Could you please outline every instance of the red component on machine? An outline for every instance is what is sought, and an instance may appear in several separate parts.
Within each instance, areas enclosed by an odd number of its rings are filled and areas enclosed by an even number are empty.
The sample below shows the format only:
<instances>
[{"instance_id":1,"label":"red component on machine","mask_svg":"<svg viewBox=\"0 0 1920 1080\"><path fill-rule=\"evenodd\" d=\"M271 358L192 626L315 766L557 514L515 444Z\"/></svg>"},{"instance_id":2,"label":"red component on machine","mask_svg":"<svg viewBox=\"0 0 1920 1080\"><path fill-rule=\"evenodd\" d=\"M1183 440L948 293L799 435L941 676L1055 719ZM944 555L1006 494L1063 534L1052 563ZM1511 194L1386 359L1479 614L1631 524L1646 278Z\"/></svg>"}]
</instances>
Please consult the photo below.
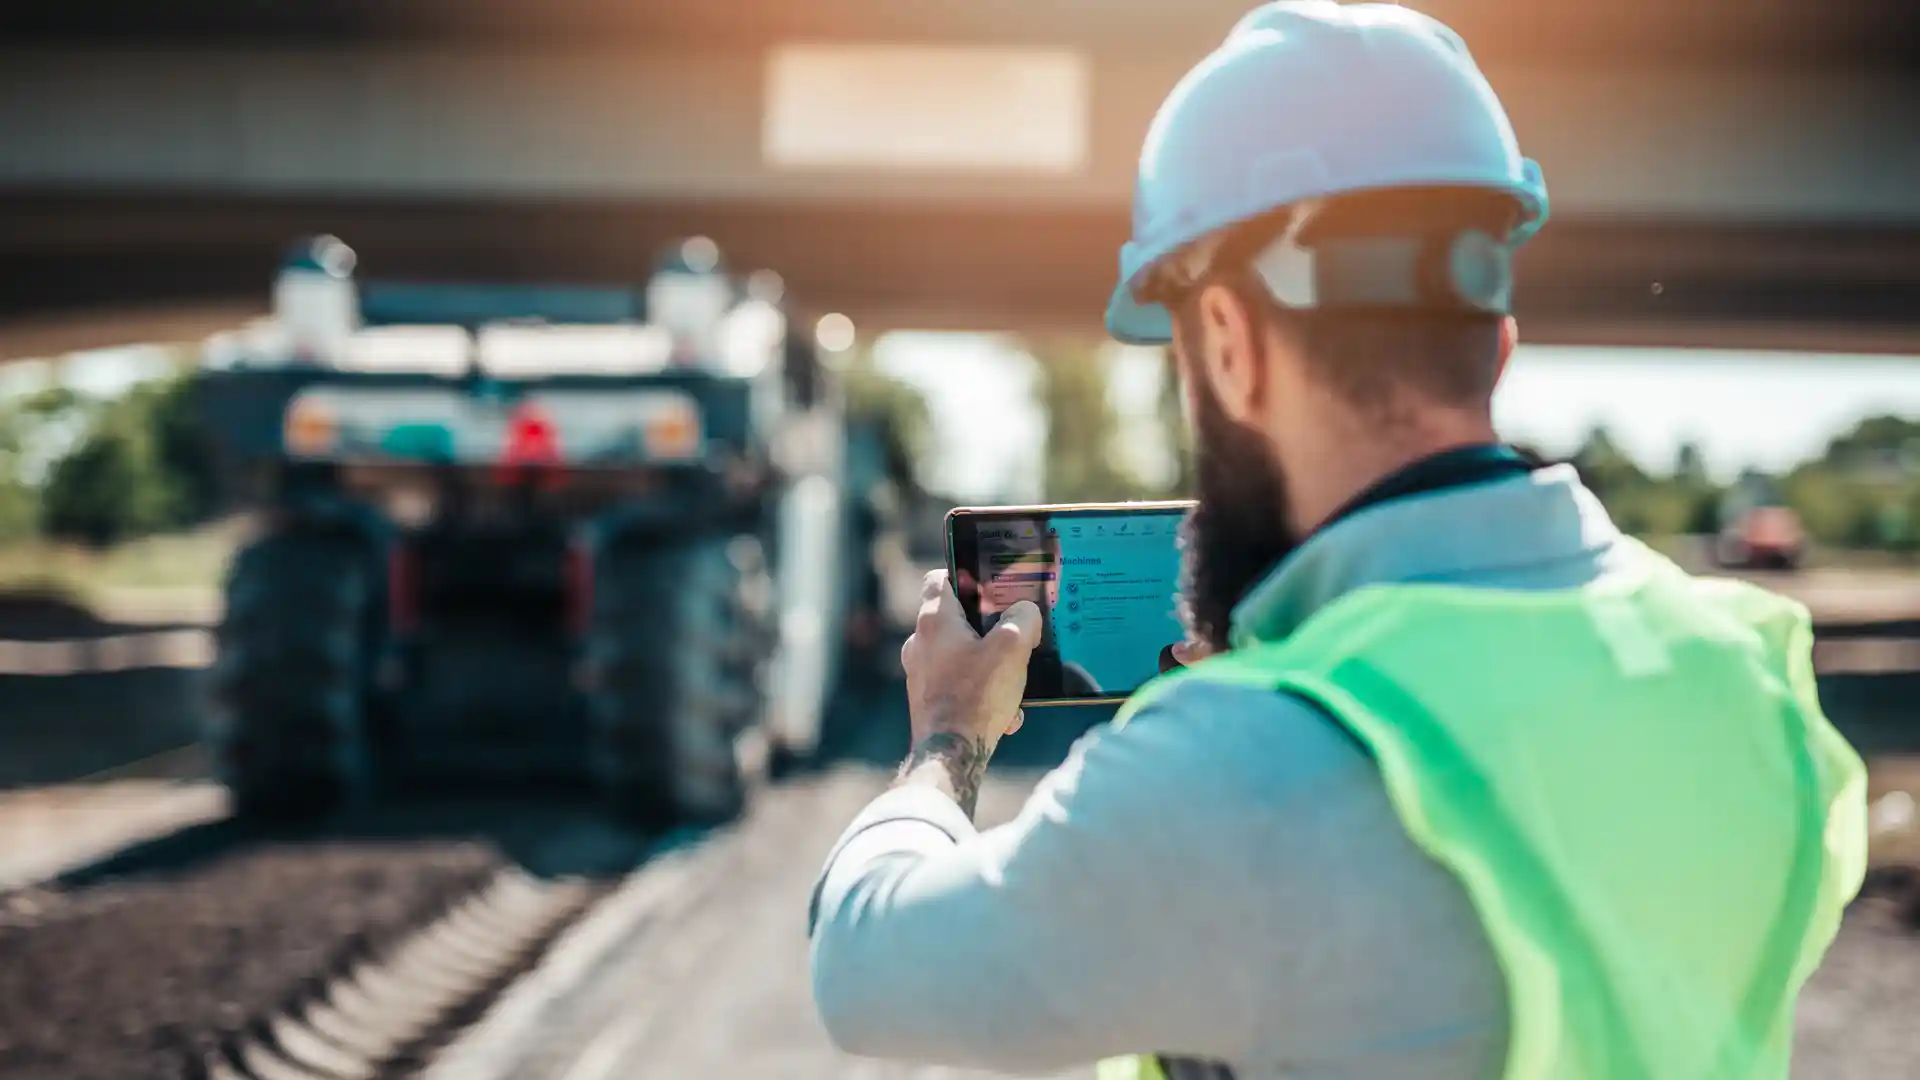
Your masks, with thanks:
<instances>
[{"instance_id":1,"label":"red component on machine","mask_svg":"<svg viewBox=\"0 0 1920 1080\"><path fill-rule=\"evenodd\" d=\"M497 479L502 483L509 483L563 463L558 430L545 413L532 403L523 403L515 407L509 418L497 470ZM550 486L558 479L547 473L539 481L542 486Z\"/></svg>"},{"instance_id":2,"label":"red component on machine","mask_svg":"<svg viewBox=\"0 0 1920 1080\"><path fill-rule=\"evenodd\" d=\"M555 465L561 462L558 431L544 413L530 402L516 407L510 417L500 464L508 466Z\"/></svg>"}]
</instances>

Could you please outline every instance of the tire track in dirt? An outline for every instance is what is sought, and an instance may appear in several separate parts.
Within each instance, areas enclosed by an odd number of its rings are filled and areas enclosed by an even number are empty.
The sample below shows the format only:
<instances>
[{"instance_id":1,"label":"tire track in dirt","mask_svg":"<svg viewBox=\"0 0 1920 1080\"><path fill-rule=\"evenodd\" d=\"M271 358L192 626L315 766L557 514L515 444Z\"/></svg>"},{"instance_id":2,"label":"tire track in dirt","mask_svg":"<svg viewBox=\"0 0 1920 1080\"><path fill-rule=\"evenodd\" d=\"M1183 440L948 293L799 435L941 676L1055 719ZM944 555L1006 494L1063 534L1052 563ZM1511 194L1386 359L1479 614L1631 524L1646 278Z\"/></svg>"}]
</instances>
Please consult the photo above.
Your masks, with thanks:
<instances>
[{"instance_id":1,"label":"tire track in dirt","mask_svg":"<svg viewBox=\"0 0 1920 1080\"><path fill-rule=\"evenodd\" d=\"M160 1080L204 1076L213 1066L263 1077L292 1077L286 1069L358 1061L345 1075L395 1076L416 1069L537 956L547 939L646 854L646 838L615 828L582 807L495 797L470 804L391 806L292 834L222 821L158 838L35 888L12 893L0 907L0 1075L28 1080Z\"/></svg>"}]
</instances>

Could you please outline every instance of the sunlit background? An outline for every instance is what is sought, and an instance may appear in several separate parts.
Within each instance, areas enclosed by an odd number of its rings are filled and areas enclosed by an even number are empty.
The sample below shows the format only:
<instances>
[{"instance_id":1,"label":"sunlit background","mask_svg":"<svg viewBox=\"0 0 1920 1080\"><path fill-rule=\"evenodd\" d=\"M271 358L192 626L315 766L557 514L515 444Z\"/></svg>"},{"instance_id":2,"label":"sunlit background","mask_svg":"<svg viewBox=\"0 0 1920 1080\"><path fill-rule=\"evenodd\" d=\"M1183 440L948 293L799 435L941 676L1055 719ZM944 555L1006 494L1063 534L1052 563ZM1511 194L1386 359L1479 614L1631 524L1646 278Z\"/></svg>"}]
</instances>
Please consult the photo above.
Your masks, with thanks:
<instances>
[{"instance_id":1,"label":"sunlit background","mask_svg":"<svg viewBox=\"0 0 1920 1080\"><path fill-rule=\"evenodd\" d=\"M1115 346L1101 332L1146 128L1168 89L1251 5L1250 0L274 0L63 0L0 19L0 1074L79 1080L413 1074L592 1080L635 1068L682 1077L892 1078L829 1047L811 1008L801 913L819 861L850 816L889 781L907 743L898 654L954 505L1190 495L1189 438L1164 352ZM1920 4L1905 0L1422 0L1464 35L1550 185L1554 217L1518 259L1520 347L1495 401L1505 437L1578 469L1622 526L1697 572L1738 575L1808 604L1822 705L1869 759L1873 876L1801 1007L1794 1075L1809 1080L1920 1076L1920 458ZM835 621L814 607L830 576L781 575L773 620L855 674L760 680L764 668L682 663L674 620L697 589L755 563L734 549L646 594L661 614L582 646L573 623L598 572L557 527L529 575L548 622L508 609L483 649L449 631L440 725L380 719L379 735L459 758L480 727L521 738L453 807L379 802L301 833L250 832L216 775L208 680L250 663L248 622L216 641L229 601L294 582L275 611L295 643L387 640L421 611L372 597L339 562L222 587L278 505L228 476L204 436L255 416L197 405L194 391L275 336L276 277L294 240L333 233L356 251L359 298L370 284L589 287L624 311L615 333L659 341L631 305L672 259L723 264L778 304L835 389L769 445L846 449L835 492L859 534L831 551L870 588ZM719 701L750 702L733 773L758 785L746 817L672 845L585 800L601 781L572 773L536 798L515 792L530 757L587 758L564 734L610 691L571 650L628 657L625 718L639 731ZM586 945L480 945L436 973L429 948L395 977L387 950L512 872L510 897L464 925L522 932L535 908ZM1034 712L993 763L982 820L1003 820L1095 715ZM730 378L696 302L687 347L622 353L623 370L682 363ZM332 722L277 766L330 770L377 721ZM825 705L814 758L776 756L773 720L804 730L808 703ZM420 585L418 550L365 563L389 594ZM377 630L328 624L320 595L359 597ZM564 352L536 326L514 328L524 372ZM468 328L438 325L440 371L467 369ZM487 555L471 592L499 608L511 573ZM739 693L673 697L688 670ZM636 494L660 491L647 469L612 469ZM352 675L386 688L396 668L383 658ZM270 745L287 729L257 710L253 732ZM532 685L539 707L488 711ZM500 495L491 461L474 489ZM589 332L565 356L593 361Z\"/></svg>"},{"instance_id":2,"label":"sunlit background","mask_svg":"<svg viewBox=\"0 0 1920 1080\"><path fill-rule=\"evenodd\" d=\"M1874 415L1920 416L1920 367L1907 358L1734 351L1522 345L1496 397L1496 421L1503 434L1557 456L1572 456L1596 427L1605 429L1624 451L1653 468L1669 467L1685 443L1699 446L1712 477L1728 483L1749 467L1779 473L1821 453L1828 441ZM927 482L966 500L1041 499L1039 459L1044 450L1045 413L1034 397L1035 362L1029 353L1002 338L924 333L890 333L874 343L876 368L915 387L929 398L937 434ZM1157 418L1165 368L1160 351L1115 347L1108 351L1110 407L1128 438L1117 447L1128 468L1150 485L1170 483L1173 457Z\"/></svg>"}]
</instances>

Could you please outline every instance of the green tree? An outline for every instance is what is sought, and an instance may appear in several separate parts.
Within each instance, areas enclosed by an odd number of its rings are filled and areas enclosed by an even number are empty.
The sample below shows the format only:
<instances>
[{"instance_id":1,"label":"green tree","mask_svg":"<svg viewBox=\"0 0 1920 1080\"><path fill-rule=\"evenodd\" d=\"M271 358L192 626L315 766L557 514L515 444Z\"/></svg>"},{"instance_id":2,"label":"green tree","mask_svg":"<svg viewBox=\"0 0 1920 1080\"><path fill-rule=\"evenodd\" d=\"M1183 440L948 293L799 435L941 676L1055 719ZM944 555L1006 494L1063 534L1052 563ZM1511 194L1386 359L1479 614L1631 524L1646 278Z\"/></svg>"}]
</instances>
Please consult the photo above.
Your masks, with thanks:
<instances>
[{"instance_id":1,"label":"green tree","mask_svg":"<svg viewBox=\"0 0 1920 1080\"><path fill-rule=\"evenodd\" d=\"M1852 430L1831 440L1824 455L1824 462L1843 469L1910 469L1920 461L1920 421L1889 415L1865 418Z\"/></svg>"},{"instance_id":2,"label":"green tree","mask_svg":"<svg viewBox=\"0 0 1920 1080\"><path fill-rule=\"evenodd\" d=\"M923 472L922 464L932 451L934 426L930 408L923 394L914 386L878 370L869 353L862 351L849 362L844 375L849 415L855 418L879 423L912 463L916 476Z\"/></svg>"},{"instance_id":3,"label":"green tree","mask_svg":"<svg viewBox=\"0 0 1920 1080\"><path fill-rule=\"evenodd\" d=\"M52 465L41 493L41 524L46 535L99 546L203 521L216 510L217 486L213 454L193 410L192 385L186 377L140 384L118 398L103 402L54 398L37 403L43 413L83 420L84 430L69 451Z\"/></svg>"},{"instance_id":4,"label":"green tree","mask_svg":"<svg viewBox=\"0 0 1920 1080\"><path fill-rule=\"evenodd\" d=\"M1057 502L1104 501L1139 497L1148 494L1144 484L1117 463L1114 448L1118 425L1109 397L1105 358L1097 348L1061 343L1035 350L1042 371L1035 384L1048 422L1044 453L1044 499Z\"/></svg>"},{"instance_id":5,"label":"green tree","mask_svg":"<svg viewBox=\"0 0 1920 1080\"><path fill-rule=\"evenodd\" d=\"M36 419L17 403L0 407L0 541L14 541L28 538L38 533L40 516L39 493L29 480L29 444Z\"/></svg>"},{"instance_id":6,"label":"green tree","mask_svg":"<svg viewBox=\"0 0 1920 1080\"><path fill-rule=\"evenodd\" d=\"M1189 430L1182 382L1178 364L1173 349L1164 350L1165 368L1157 405L1158 419L1175 460L1175 475L1169 491L1163 493L1170 497L1191 497L1195 491L1194 462L1194 433Z\"/></svg>"},{"instance_id":7,"label":"green tree","mask_svg":"<svg viewBox=\"0 0 1920 1080\"><path fill-rule=\"evenodd\" d=\"M1612 496L1633 494L1648 483L1649 477L1619 445L1606 425L1594 425L1571 459L1586 485L1604 500Z\"/></svg>"},{"instance_id":8,"label":"green tree","mask_svg":"<svg viewBox=\"0 0 1920 1080\"><path fill-rule=\"evenodd\" d=\"M1920 505L1920 421L1885 415L1866 418L1849 431L1832 438L1821 457L1802 463L1781 479L1782 500L1799 514L1809 534L1825 546L1885 550L1913 550L1920 540L1911 538L1916 529L1913 510Z\"/></svg>"},{"instance_id":9,"label":"green tree","mask_svg":"<svg viewBox=\"0 0 1920 1080\"><path fill-rule=\"evenodd\" d=\"M1909 554L1920 552L1920 479L1908 485L1901 506L1900 523L1902 527L1895 545L1896 549Z\"/></svg>"},{"instance_id":10,"label":"green tree","mask_svg":"<svg viewBox=\"0 0 1920 1080\"><path fill-rule=\"evenodd\" d=\"M108 416L72 450L54 465L42 495L44 532L53 537L103 547L166 526L173 511L173 491L153 452L150 433L124 422L127 413Z\"/></svg>"},{"instance_id":11,"label":"green tree","mask_svg":"<svg viewBox=\"0 0 1920 1080\"><path fill-rule=\"evenodd\" d=\"M1702 449L1697 442L1689 440L1681 443L1677 448L1672 477L1675 482L1690 487L1706 487L1711 485Z\"/></svg>"},{"instance_id":12,"label":"green tree","mask_svg":"<svg viewBox=\"0 0 1920 1080\"><path fill-rule=\"evenodd\" d=\"M1709 490L1691 490L1685 483L1671 478L1657 478L1650 475L1619 445L1605 425L1593 427L1571 460L1586 484L1604 502L1619 528L1634 535L1652 537L1674 536L1688 531L1703 517L1701 499L1713 497Z\"/></svg>"},{"instance_id":13,"label":"green tree","mask_svg":"<svg viewBox=\"0 0 1920 1080\"><path fill-rule=\"evenodd\" d=\"M220 493L216 456L196 408L194 380L189 375L139 387L131 395L136 422L150 429L158 467L165 475L171 505L169 526L189 526L203 523L217 512Z\"/></svg>"},{"instance_id":14,"label":"green tree","mask_svg":"<svg viewBox=\"0 0 1920 1080\"><path fill-rule=\"evenodd\" d=\"M1680 531L1695 534L1706 534L1718 531L1723 490L1712 479L1707 469L1704 454L1698 443L1688 440L1678 446L1670 482L1676 490L1676 500L1684 520Z\"/></svg>"}]
</instances>

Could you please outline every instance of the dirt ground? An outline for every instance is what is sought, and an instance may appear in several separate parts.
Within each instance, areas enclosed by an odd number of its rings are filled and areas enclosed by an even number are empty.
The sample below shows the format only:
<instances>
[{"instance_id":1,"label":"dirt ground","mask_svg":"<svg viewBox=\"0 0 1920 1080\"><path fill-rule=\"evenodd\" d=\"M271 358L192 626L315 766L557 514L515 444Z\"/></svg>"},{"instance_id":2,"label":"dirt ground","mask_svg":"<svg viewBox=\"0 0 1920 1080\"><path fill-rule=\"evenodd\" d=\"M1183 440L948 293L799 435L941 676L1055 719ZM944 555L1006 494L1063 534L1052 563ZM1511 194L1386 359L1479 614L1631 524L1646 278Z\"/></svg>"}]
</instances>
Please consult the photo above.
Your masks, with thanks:
<instances>
[{"instance_id":1,"label":"dirt ground","mask_svg":"<svg viewBox=\"0 0 1920 1080\"><path fill-rule=\"evenodd\" d=\"M410 924L511 858L527 865L530 850L570 861L605 858L608 869L633 852L625 839L579 828L572 852L555 843L560 829L528 819L509 842L354 837L245 844L150 858L128 875L86 878L67 888L16 894L0 907L0 1075L65 1080L186 1076L184 1062L260 1009L271 1008L301 983L337 965L342 954ZM525 1077L557 1075L617 1030L622 1059L653 1061L664 1075L969 1080L970 1074L850 1059L832 1048L817 1024L809 993L802 906L821 857L847 819L887 782L886 766L852 763L766 792L746 822L692 851L705 882L652 919L617 966L619 976L567 1025L542 1031ZM1914 829L1884 828L1876 837L1877 886L1851 909L1839 937L1802 997L1797 1023L1795 1080L1864 1080L1914 1075L1920 1044L1911 1009L1920 1001L1920 928L1908 923L1884 877L1916 851ZM111 819L109 784L43 794L36 807L25 793L0 803L0 824L11 814L44 828ZM1037 771L994 775L982 801L982 822L1004 819L1016 811ZM1871 789L1877 807L1896 792L1920 793L1920 757L1874 762ZM125 781L122 798L166 788L164 782ZM193 826L149 846L187 845L204 826ZM886 758L894 747L876 742L870 757Z\"/></svg>"},{"instance_id":2,"label":"dirt ground","mask_svg":"<svg viewBox=\"0 0 1920 1080\"><path fill-rule=\"evenodd\" d=\"M1920 1006L1920 930L1887 899L1871 898L1857 902L1848 913L1838 937L1801 996L1796 1019L1793 1077L1797 1080L1883 1080L1920 1075L1920 1023L1916 1023L1915 1009Z\"/></svg>"},{"instance_id":3,"label":"dirt ground","mask_svg":"<svg viewBox=\"0 0 1920 1080\"><path fill-rule=\"evenodd\" d=\"M502 860L476 846L331 844L252 847L174 872L111 879L83 886L11 894L0 911L0 1075L25 1080L171 1080L195 1075L194 1064L247 1022L282 1006L298 987L418 924L485 880Z\"/></svg>"},{"instance_id":4,"label":"dirt ground","mask_svg":"<svg viewBox=\"0 0 1920 1080\"><path fill-rule=\"evenodd\" d=\"M224 817L227 806L226 793L210 782L185 782L156 778L138 778L0 792L0 893L53 878L90 860L102 858L129 845Z\"/></svg>"}]
</instances>

